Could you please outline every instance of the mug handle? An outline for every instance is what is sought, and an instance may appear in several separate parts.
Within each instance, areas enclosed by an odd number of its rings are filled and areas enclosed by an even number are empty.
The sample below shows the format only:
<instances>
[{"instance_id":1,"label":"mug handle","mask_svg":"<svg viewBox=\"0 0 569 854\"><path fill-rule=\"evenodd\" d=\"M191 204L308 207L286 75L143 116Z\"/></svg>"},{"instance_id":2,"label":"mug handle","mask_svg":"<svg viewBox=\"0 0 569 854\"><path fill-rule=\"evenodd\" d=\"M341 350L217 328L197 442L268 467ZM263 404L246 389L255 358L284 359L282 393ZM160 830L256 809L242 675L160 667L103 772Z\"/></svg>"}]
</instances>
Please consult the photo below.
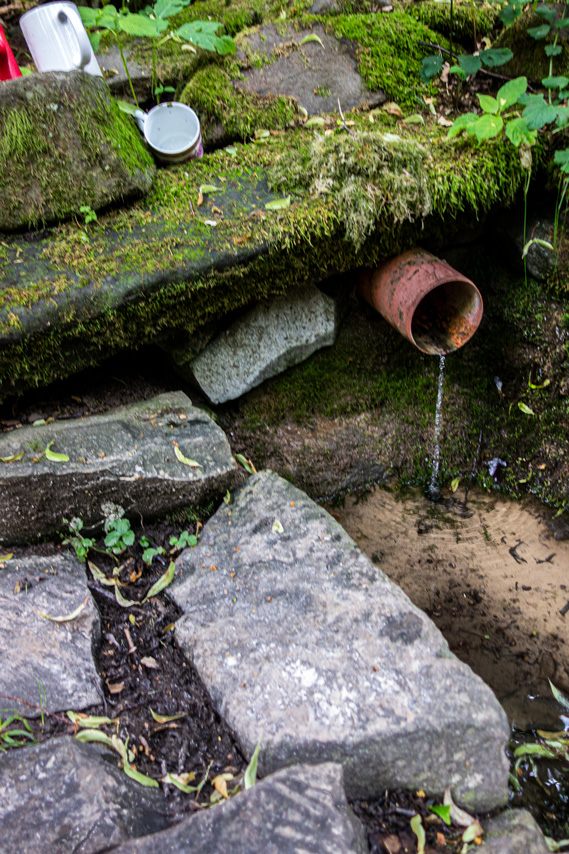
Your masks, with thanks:
<instances>
[{"instance_id":1,"label":"mug handle","mask_svg":"<svg viewBox=\"0 0 569 854\"><path fill-rule=\"evenodd\" d=\"M144 125L145 127L146 114L142 110L138 109L133 113L133 117L139 129L143 135L145 134Z\"/></svg>"},{"instance_id":2,"label":"mug handle","mask_svg":"<svg viewBox=\"0 0 569 854\"><path fill-rule=\"evenodd\" d=\"M75 64L78 69L84 68L91 60L93 54L91 45L80 16L77 10L71 6L59 13L58 18L64 24L60 16L64 15L69 21L75 33L78 43L80 55L79 62Z\"/></svg>"}]
</instances>

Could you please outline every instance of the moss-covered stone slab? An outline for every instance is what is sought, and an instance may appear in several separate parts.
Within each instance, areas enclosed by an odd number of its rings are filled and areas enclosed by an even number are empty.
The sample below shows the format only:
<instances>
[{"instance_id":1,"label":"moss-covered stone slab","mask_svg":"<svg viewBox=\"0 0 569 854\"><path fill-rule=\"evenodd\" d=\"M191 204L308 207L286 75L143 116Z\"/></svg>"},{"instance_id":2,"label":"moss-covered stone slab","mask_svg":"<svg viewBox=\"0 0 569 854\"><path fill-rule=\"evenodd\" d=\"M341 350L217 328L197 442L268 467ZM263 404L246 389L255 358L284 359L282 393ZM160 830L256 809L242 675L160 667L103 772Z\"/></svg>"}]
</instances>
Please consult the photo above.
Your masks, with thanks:
<instances>
[{"instance_id":1,"label":"moss-covered stone slab","mask_svg":"<svg viewBox=\"0 0 569 854\"><path fill-rule=\"evenodd\" d=\"M84 220L89 213L115 203L123 203L145 193L150 189L155 172L154 162L133 122L119 110L103 80L83 73L50 72L30 75L3 83L0 89L0 195L3 201L0 207L0 231L37 227L75 215Z\"/></svg>"},{"instance_id":2,"label":"moss-covered stone slab","mask_svg":"<svg viewBox=\"0 0 569 854\"><path fill-rule=\"evenodd\" d=\"M528 33L528 29L543 26L546 20L530 8L509 26L503 29L493 46L499 48L509 48L513 53L513 58L500 68L501 73L509 77L526 76L529 81L539 85L543 78L550 76L550 58L546 55L544 47L555 44L561 47L561 54L552 58L552 75L561 75L566 73L569 62L569 35L566 28L557 29L554 25L543 39L537 40ZM562 17L564 7L558 6L556 10L556 21Z\"/></svg>"},{"instance_id":3,"label":"moss-covered stone slab","mask_svg":"<svg viewBox=\"0 0 569 854\"><path fill-rule=\"evenodd\" d=\"M443 130L433 125L391 127L389 116L353 114L350 134L332 119L327 127L290 129L284 134L268 134L250 145L236 145L179 167L159 170L150 195L127 210L109 212L87 226L70 222L35 237L7 237L0 242L0 397L5 398L31 385L41 385L97 363L120 350L150 342L189 342L197 354L204 344L202 330L235 310L268 296L363 265L372 265L419 242L432 250L453 240L467 221L483 217L494 204L510 204L525 177L515 149L506 141L493 140L483 147L461 140L447 141Z\"/></svg>"},{"instance_id":4,"label":"moss-covered stone slab","mask_svg":"<svg viewBox=\"0 0 569 854\"><path fill-rule=\"evenodd\" d=\"M226 436L205 412L194 407L186 394L179 392L157 396L149 400L116 409L104 415L27 427L0 436L0 542L28 541L61 529L64 518L80 517L86 525L92 526L103 520L102 505L111 502L122 507L128 515L156 516L190 503L199 504L220 496L235 485L238 473Z\"/></svg>"}]
</instances>

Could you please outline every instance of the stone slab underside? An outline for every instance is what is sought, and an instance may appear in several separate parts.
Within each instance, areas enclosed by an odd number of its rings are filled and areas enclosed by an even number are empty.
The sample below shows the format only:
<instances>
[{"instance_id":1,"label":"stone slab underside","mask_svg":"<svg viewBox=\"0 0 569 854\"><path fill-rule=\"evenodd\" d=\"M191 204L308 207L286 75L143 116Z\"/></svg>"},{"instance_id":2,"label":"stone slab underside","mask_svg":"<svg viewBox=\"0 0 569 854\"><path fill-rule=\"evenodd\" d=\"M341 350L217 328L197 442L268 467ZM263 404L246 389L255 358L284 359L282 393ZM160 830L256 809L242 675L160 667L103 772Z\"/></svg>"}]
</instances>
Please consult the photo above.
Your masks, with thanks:
<instances>
[{"instance_id":1,"label":"stone slab underside","mask_svg":"<svg viewBox=\"0 0 569 854\"><path fill-rule=\"evenodd\" d=\"M51 711L80 710L101 702L96 686L100 682L93 658L93 648L98 644L100 632L99 616L86 583L85 571L74 556L61 554L52 556L33 556L8 561L0 574L0 694L22 699L37 706L43 703ZM0 708L13 708L28 716L38 715L40 711L0 697ZM40 615L45 614L51 617L69 616L84 603L84 607L74 620L66 622L55 622Z\"/></svg>"},{"instance_id":2,"label":"stone slab underside","mask_svg":"<svg viewBox=\"0 0 569 854\"><path fill-rule=\"evenodd\" d=\"M224 492L233 483L237 470L226 436L205 412L194 407L188 397L181 392L163 394L149 400L116 409L104 415L51 423L36 428L29 426L0 436L0 457L14 460L0 468L0 541L20 541L62 529L64 518L79 517L88 525L102 520L102 503L113 502L123 507L128 515L151 517L190 503L198 504ZM68 461L46 459L45 450L48 445L51 452L67 455ZM200 465L191 465L179 459L176 449L186 458Z\"/></svg>"},{"instance_id":3,"label":"stone slab underside","mask_svg":"<svg viewBox=\"0 0 569 854\"><path fill-rule=\"evenodd\" d=\"M273 473L264 472L252 477L230 505L223 505L205 527L198 547L183 553L177 563L182 572L170 592L185 613L177 624L177 638L195 664L222 716L233 730L248 757L261 737L262 745L259 768L262 775L299 762L340 761L344 766L348 797L374 797L386 789L419 788L438 796L450 785L457 801L481 811L507 802L508 763L504 751L510 733L506 717L490 689L450 652L445 640L431 621L362 553L337 522L307 496Z\"/></svg>"}]
</instances>

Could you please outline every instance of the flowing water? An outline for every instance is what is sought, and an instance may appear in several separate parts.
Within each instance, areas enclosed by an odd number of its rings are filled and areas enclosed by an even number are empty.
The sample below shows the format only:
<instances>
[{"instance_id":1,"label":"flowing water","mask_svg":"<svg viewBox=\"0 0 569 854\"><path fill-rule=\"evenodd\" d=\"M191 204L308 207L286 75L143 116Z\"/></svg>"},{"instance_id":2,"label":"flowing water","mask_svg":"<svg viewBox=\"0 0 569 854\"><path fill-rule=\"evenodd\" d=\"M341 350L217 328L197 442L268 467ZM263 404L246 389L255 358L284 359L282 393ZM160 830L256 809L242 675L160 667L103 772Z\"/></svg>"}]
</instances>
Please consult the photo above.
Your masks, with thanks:
<instances>
[{"instance_id":1,"label":"flowing water","mask_svg":"<svg viewBox=\"0 0 569 854\"><path fill-rule=\"evenodd\" d=\"M444 380L445 354L440 356L435 422L434 447L432 465L432 475L429 490L430 497L434 500L438 500L440 496L438 482L440 463L440 436L442 420L442 400Z\"/></svg>"}]
</instances>

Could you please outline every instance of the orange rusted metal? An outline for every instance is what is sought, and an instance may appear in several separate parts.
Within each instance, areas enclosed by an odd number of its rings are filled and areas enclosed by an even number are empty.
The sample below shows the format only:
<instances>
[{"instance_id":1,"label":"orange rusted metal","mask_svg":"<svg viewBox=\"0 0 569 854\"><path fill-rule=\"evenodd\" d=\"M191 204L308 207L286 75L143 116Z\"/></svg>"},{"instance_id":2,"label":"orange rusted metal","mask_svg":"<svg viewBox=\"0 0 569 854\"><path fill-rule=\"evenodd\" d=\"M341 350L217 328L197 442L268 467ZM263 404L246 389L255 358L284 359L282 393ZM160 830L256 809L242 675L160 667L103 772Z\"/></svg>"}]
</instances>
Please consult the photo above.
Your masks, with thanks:
<instances>
[{"instance_id":1,"label":"orange rusted metal","mask_svg":"<svg viewBox=\"0 0 569 854\"><path fill-rule=\"evenodd\" d=\"M435 354L446 354L463 346L472 336L480 324L483 314L483 302L479 290L474 283L443 261L422 249L414 248L389 260L374 270L366 269L361 272L357 287L358 293L405 337L424 353Z\"/></svg>"}]
</instances>

